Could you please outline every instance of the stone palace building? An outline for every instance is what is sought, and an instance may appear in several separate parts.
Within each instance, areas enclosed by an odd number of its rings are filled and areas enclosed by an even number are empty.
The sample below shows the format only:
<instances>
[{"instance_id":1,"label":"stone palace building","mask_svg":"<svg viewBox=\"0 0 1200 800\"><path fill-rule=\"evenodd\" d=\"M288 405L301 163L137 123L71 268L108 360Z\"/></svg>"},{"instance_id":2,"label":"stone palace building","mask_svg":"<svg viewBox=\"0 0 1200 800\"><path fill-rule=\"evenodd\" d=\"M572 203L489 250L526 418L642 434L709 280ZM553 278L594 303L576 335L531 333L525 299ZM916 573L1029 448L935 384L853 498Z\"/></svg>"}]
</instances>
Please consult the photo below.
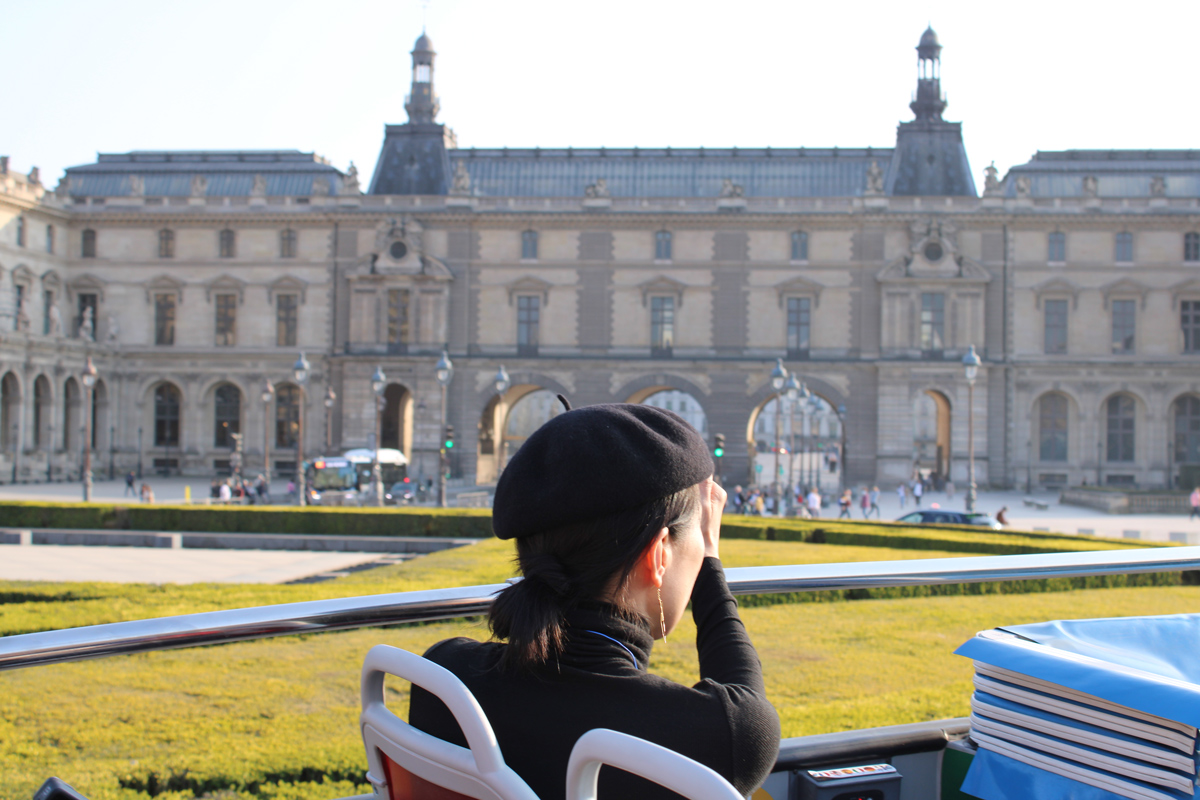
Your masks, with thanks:
<instances>
[{"instance_id":1,"label":"stone palace building","mask_svg":"<svg viewBox=\"0 0 1200 800\"><path fill-rule=\"evenodd\" d=\"M754 458L775 444L770 370L780 357L816 398L782 415L801 448L844 446L848 481L895 485L920 470L966 479L969 392L959 360L972 344L984 361L973 393L978 481L992 486L1192 483L1200 466L1200 151L1043 151L1002 178L989 167L977 192L958 123L944 120L938 39L930 29L920 38L913 112L889 147L465 149L438 119L433 46L424 34L415 44L407 124L388 125L370 184L312 154L293 151L182 151L100 154L95 163L70 168L54 191L0 159L0 481L68 480L79 477L85 405L79 374L89 355L99 371L93 414L96 468L208 476L228 470L237 432L248 472L261 472L266 447L276 476L294 469L302 418L305 456L370 445L377 421L371 376L379 366L389 381L380 404L382 443L407 453L414 477L434 477L442 438L442 393L433 369L444 349L455 364L445 411L456 432L450 471L466 484L491 482L524 435L556 410L552 394L563 393L575 405L619 401L669 403L727 443L722 468L727 484L765 479ZM301 350L313 365L306 386L295 385L291 367ZM512 380L501 396L493 384L501 364Z\"/></svg>"}]
</instances>

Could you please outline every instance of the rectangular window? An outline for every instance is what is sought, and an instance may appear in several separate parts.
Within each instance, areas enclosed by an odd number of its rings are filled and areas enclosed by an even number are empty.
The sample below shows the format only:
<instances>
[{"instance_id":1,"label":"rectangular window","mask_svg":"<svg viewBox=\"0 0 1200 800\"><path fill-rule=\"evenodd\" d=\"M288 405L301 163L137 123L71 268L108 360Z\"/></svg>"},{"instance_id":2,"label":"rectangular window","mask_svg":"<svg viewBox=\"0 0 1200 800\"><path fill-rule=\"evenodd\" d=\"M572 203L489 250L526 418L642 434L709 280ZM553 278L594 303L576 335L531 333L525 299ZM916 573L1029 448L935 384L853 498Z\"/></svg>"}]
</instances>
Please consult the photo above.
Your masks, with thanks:
<instances>
[{"instance_id":1,"label":"rectangular window","mask_svg":"<svg viewBox=\"0 0 1200 800\"><path fill-rule=\"evenodd\" d=\"M1115 251L1114 256L1117 263L1133 263L1133 237L1132 233L1127 232L1117 233L1115 239Z\"/></svg>"},{"instance_id":2,"label":"rectangular window","mask_svg":"<svg viewBox=\"0 0 1200 800\"><path fill-rule=\"evenodd\" d=\"M796 231L791 234L791 261L808 261L808 234L803 231Z\"/></svg>"},{"instance_id":3,"label":"rectangular window","mask_svg":"<svg viewBox=\"0 0 1200 800\"><path fill-rule=\"evenodd\" d=\"M160 258L173 258L175 255L175 235L173 231L169 229L161 229L158 235L158 254Z\"/></svg>"},{"instance_id":4,"label":"rectangular window","mask_svg":"<svg viewBox=\"0 0 1200 800\"><path fill-rule=\"evenodd\" d=\"M1136 300L1112 300L1112 353L1117 354L1129 354L1135 351Z\"/></svg>"},{"instance_id":5,"label":"rectangular window","mask_svg":"<svg viewBox=\"0 0 1200 800\"><path fill-rule=\"evenodd\" d=\"M675 297L651 297L651 349L653 355L670 355L673 349Z\"/></svg>"},{"instance_id":6,"label":"rectangular window","mask_svg":"<svg viewBox=\"0 0 1200 800\"><path fill-rule=\"evenodd\" d=\"M236 318L237 294L217 294L215 298L215 346L236 346Z\"/></svg>"},{"instance_id":7,"label":"rectangular window","mask_svg":"<svg viewBox=\"0 0 1200 800\"><path fill-rule=\"evenodd\" d=\"M75 321L75 332L77 336L82 336L83 332L82 327L88 315L87 313L90 308L91 314L90 321L91 329L88 333L93 340L95 339L95 331L97 322L98 300L97 295L93 293L80 293L77 298L78 310L78 315Z\"/></svg>"},{"instance_id":8,"label":"rectangular window","mask_svg":"<svg viewBox=\"0 0 1200 800\"><path fill-rule=\"evenodd\" d=\"M277 346L284 347L292 347L296 345L297 339L298 295L290 294L281 294L276 296L277 316Z\"/></svg>"},{"instance_id":9,"label":"rectangular window","mask_svg":"<svg viewBox=\"0 0 1200 800\"><path fill-rule=\"evenodd\" d=\"M284 229L280 235L280 258L295 258L297 250L297 232L291 229Z\"/></svg>"},{"instance_id":10,"label":"rectangular window","mask_svg":"<svg viewBox=\"0 0 1200 800\"><path fill-rule=\"evenodd\" d=\"M518 296L517 342L519 355L536 355L538 350L540 331L540 296L534 295L530 296Z\"/></svg>"},{"instance_id":11,"label":"rectangular window","mask_svg":"<svg viewBox=\"0 0 1200 800\"><path fill-rule=\"evenodd\" d=\"M811 299L806 297L801 298L793 297L787 299L787 347L790 358L800 358L807 357L809 348Z\"/></svg>"},{"instance_id":12,"label":"rectangular window","mask_svg":"<svg viewBox=\"0 0 1200 800\"><path fill-rule=\"evenodd\" d=\"M944 349L944 323L945 295L940 293L922 293L921 298L920 337L921 350L928 354L940 354Z\"/></svg>"},{"instance_id":13,"label":"rectangular window","mask_svg":"<svg viewBox=\"0 0 1200 800\"><path fill-rule=\"evenodd\" d=\"M22 247L26 247L26 221L24 217L18 217L16 223L16 232L17 246Z\"/></svg>"},{"instance_id":14,"label":"rectangular window","mask_svg":"<svg viewBox=\"0 0 1200 800\"><path fill-rule=\"evenodd\" d=\"M94 229L86 229L82 231L81 240L81 257L86 258L95 258L97 253L96 232Z\"/></svg>"},{"instance_id":15,"label":"rectangular window","mask_svg":"<svg viewBox=\"0 0 1200 800\"><path fill-rule=\"evenodd\" d=\"M174 345L175 341L176 300L175 294L163 293L155 295L155 344L166 346Z\"/></svg>"},{"instance_id":16,"label":"rectangular window","mask_svg":"<svg viewBox=\"0 0 1200 800\"><path fill-rule=\"evenodd\" d=\"M1065 262L1065 234L1061 232L1051 232L1048 237L1048 249L1047 260L1052 263L1061 263Z\"/></svg>"},{"instance_id":17,"label":"rectangular window","mask_svg":"<svg viewBox=\"0 0 1200 800\"><path fill-rule=\"evenodd\" d=\"M1184 235L1184 262L1200 262L1200 233L1191 232Z\"/></svg>"},{"instance_id":18,"label":"rectangular window","mask_svg":"<svg viewBox=\"0 0 1200 800\"><path fill-rule=\"evenodd\" d=\"M1068 313L1066 300L1044 300L1044 353L1049 354L1065 354L1067 350L1067 335Z\"/></svg>"},{"instance_id":19,"label":"rectangular window","mask_svg":"<svg viewBox=\"0 0 1200 800\"><path fill-rule=\"evenodd\" d=\"M1184 338L1184 353L1200 353L1200 301L1181 301L1181 322Z\"/></svg>"},{"instance_id":20,"label":"rectangular window","mask_svg":"<svg viewBox=\"0 0 1200 800\"><path fill-rule=\"evenodd\" d=\"M25 286L20 284L15 284L15 291L14 324L14 330L21 330L21 321L20 316L25 299Z\"/></svg>"},{"instance_id":21,"label":"rectangular window","mask_svg":"<svg viewBox=\"0 0 1200 800\"><path fill-rule=\"evenodd\" d=\"M52 331L52 311L54 304L54 295L52 291L46 290L43 294L43 335L50 335Z\"/></svg>"},{"instance_id":22,"label":"rectangular window","mask_svg":"<svg viewBox=\"0 0 1200 800\"><path fill-rule=\"evenodd\" d=\"M47 254L53 254L55 251L55 227L52 225L46 225L46 235L45 246Z\"/></svg>"},{"instance_id":23,"label":"rectangular window","mask_svg":"<svg viewBox=\"0 0 1200 800\"><path fill-rule=\"evenodd\" d=\"M655 260L672 260L672 234L668 231L660 231L655 234Z\"/></svg>"},{"instance_id":24,"label":"rectangular window","mask_svg":"<svg viewBox=\"0 0 1200 800\"><path fill-rule=\"evenodd\" d=\"M219 257L224 258L231 258L235 257L236 251L236 245L235 232L230 229L224 229L219 232Z\"/></svg>"},{"instance_id":25,"label":"rectangular window","mask_svg":"<svg viewBox=\"0 0 1200 800\"><path fill-rule=\"evenodd\" d=\"M538 258L538 235L536 231L528 230L522 233L522 259L529 260L534 260Z\"/></svg>"},{"instance_id":26,"label":"rectangular window","mask_svg":"<svg viewBox=\"0 0 1200 800\"><path fill-rule=\"evenodd\" d=\"M387 341L389 348L394 350L401 349L409 343L410 339L409 308L409 291L401 289L392 289L387 291Z\"/></svg>"}]
</instances>

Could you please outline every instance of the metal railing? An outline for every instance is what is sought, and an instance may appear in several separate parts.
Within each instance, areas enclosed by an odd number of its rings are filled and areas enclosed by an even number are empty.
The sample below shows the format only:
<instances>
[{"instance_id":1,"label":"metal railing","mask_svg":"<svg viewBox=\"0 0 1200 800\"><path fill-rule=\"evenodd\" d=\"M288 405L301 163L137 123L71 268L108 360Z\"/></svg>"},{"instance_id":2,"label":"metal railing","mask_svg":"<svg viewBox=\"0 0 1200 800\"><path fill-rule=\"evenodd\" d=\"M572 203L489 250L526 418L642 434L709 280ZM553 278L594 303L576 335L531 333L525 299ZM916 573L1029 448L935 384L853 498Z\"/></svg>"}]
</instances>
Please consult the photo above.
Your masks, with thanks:
<instances>
[{"instance_id":1,"label":"metal railing","mask_svg":"<svg viewBox=\"0 0 1200 800\"><path fill-rule=\"evenodd\" d=\"M141 652L217 644L292 634L305 634L472 616L486 612L495 594L507 584L490 585L388 594L237 609L0 637L0 670L12 669ZM727 569L728 583L735 594L770 594L828 590L920 586L1194 570L1200 569L1200 546L1105 551L763 567Z\"/></svg>"}]
</instances>

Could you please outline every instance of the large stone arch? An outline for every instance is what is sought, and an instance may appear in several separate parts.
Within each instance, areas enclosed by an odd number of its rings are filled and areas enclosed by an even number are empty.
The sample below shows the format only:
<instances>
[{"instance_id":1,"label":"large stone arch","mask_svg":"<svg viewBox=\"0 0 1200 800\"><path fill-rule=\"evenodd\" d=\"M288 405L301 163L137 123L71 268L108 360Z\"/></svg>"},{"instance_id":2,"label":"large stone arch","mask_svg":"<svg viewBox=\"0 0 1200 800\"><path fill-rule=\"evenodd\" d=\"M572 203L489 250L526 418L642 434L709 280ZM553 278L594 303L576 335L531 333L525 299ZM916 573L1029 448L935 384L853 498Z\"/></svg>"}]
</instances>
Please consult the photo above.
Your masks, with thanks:
<instances>
[{"instance_id":1,"label":"large stone arch","mask_svg":"<svg viewBox=\"0 0 1200 800\"><path fill-rule=\"evenodd\" d=\"M398 381L389 381L383 391L380 412L380 448L399 449L410 461L412 457L414 394L410 387Z\"/></svg>"},{"instance_id":2,"label":"large stone arch","mask_svg":"<svg viewBox=\"0 0 1200 800\"><path fill-rule=\"evenodd\" d=\"M659 391L674 390L685 392L693 396L703 406L708 398L709 393L697 384L683 377L673 373L655 373L637 378L629 381L620 387L615 395L620 402L635 403L640 403L653 394Z\"/></svg>"},{"instance_id":3,"label":"large stone arch","mask_svg":"<svg viewBox=\"0 0 1200 800\"><path fill-rule=\"evenodd\" d=\"M511 452L507 434L509 414L518 403L535 392L546 391L569 398L571 390L553 377L534 371L521 370L509 374L510 384L508 390L502 395L496 392L494 386L489 385L477 394L477 405L480 409L476 450L476 482L482 484L490 484L497 480Z\"/></svg>"},{"instance_id":4,"label":"large stone arch","mask_svg":"<svg viewBox=\"0 0 1200 800\"><path fill-rule=\"evenodd\" d=\"M748 482L753 483L760 482L761 478L756 469L759 460L760 450L755 432L760 415L771 405L778 394L768 381L764 381L750 396L750 408L746 418L745 437L749 457L748 466ZM812 395L820 399L834 412L846 402L845 394L833 384L819 377L807 375L795 370L797 378L809 391ZM792 444L790 435L792 419L788 416L781 419L782 429L789 431L787 445ZM801 473L813 473L815 468L801 456ZM791 483L794 468L789 462L786 476ZM840 452L840 436L838 436L839 461L845 461ZM807 461L812 461L814 456L806 451ZM844 469L843 463L838 469ZM797 449L789 446L789 450Z\"/></svg>"}]
</instances>

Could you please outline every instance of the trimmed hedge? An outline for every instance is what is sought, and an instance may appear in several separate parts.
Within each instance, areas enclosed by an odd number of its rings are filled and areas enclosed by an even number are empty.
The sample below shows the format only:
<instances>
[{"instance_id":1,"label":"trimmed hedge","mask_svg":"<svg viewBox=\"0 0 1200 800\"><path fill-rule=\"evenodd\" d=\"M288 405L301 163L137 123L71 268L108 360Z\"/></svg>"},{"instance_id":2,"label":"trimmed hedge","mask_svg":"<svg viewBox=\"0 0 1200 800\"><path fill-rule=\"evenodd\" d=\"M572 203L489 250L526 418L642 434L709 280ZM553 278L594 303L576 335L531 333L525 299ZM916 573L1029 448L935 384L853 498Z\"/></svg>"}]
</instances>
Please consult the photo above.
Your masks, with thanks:
<instances>
[{"instance_id":1,"label":"trimmed hedge","mask_svg":"<svg viewBox=\"0 0 1200 800\"><path fill-rule=\"evenodd\" d=\"M946 525L912 526L903 523L789 519L771 519L743 516L725 516L722 526L722 538L733 538L790 541L923 550L936 550L1001 555L1119 549L1173 546L1173 543L1132 540L1109 539L1090 536L1067 536L1049 533L996 531L979 527Z\"/></svg>"},{"instance_id":2,"label":"trimmed hedge","mask_svg":"<svg viewBox=\"0 0 1200 800\"><path fill-rule=\"evenodd\" d=\"M419 537L485 538L492 536L490 511L486 509L460 509L416 508L381 509L269 506L124 505L91 503L0 502L0 525L10 527L237 533L269 533Z\"/></svg>"}]
</instances>

